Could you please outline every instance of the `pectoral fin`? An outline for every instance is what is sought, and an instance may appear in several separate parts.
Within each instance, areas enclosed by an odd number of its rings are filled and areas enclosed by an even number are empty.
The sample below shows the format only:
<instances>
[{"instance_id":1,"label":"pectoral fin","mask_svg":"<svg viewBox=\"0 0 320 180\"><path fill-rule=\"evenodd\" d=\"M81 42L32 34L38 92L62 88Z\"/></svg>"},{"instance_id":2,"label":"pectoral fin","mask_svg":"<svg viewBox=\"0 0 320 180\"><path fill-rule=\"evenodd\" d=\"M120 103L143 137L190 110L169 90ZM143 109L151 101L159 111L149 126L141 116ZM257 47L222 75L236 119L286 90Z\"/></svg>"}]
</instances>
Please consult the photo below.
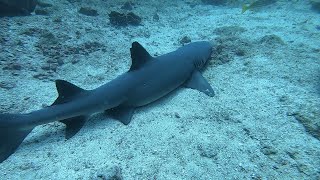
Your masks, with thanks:
<instances>
[{"instance_id":1,"label":"pectoral fin","mask_svg":"<svg viewBox=\"0 0 320 180\"><path fill-rule=\"evenodd\" d=\"M214 91L210 85L207 81L202 75L199 71L195 70L189 80L185 82L184 86L190 88L195 89L199 91L204 93L209 96L212 97L214 96Z\"/></svg>"},{"instance_id":2,"label":"pectoral fin","mask_svg":"<svg viewBox=\"0 0 320 180\"><path fill-rule=\"evenodd\" d=\"M68 139L72 137L82 128L86 121L87 117L85 116L76 116L78 117L68 118L70 119L61 120L60 122L64 123L66 126L65 138Z\"/></svg>"},{"instance_id":3,"label":"pectoral fin","mask_svg":"<svg viewBox=\"0 0 320 180\"><path fill-rule=\"evenodd\" d=\"M107 113L124 124L124 125L128 125L129 124L131 120L135 109L132 107L122 107L121 106L107 110Z\"/></svg>"}]
</instances>

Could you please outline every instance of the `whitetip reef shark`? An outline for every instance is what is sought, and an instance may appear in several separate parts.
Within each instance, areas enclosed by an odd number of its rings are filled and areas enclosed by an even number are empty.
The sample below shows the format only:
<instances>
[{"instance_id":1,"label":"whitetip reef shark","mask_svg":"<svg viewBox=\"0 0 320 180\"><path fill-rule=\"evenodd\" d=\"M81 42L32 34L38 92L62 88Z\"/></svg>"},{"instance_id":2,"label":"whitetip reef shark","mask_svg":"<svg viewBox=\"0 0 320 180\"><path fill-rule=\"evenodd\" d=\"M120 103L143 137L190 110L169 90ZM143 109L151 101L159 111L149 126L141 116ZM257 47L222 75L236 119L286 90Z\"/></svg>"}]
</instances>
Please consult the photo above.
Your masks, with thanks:
<instances>
[{"instance_id":1,"label":"whitetip reef shark","mask_svg":"<svg viewBox=\"0 0 320 180\"><path fill-rule=\"evenodd\" d=\"M130 69L126 72L109 82L93 90L84 90L69 82L62 80L56 80L56 85L58 93L58 97L51 106L25 114L0 114L0 163L7 159L12 154L13 154L26 137L36 126L52 122L59 121L66 125L66 139L71 138L79 131L86 121L89 115L97 112L106 111L125 125L129 124L133 115L135 108L146 105L159 99L181 86L192 88L200 91L211 97L215 95L212 88L200 72L210 58L212 51L212 44L207 41L194 42L179 48L175 51L157 57L153 57L137 42L133 42L130 49L132 62Z\"/></svg>"}]
</instances>

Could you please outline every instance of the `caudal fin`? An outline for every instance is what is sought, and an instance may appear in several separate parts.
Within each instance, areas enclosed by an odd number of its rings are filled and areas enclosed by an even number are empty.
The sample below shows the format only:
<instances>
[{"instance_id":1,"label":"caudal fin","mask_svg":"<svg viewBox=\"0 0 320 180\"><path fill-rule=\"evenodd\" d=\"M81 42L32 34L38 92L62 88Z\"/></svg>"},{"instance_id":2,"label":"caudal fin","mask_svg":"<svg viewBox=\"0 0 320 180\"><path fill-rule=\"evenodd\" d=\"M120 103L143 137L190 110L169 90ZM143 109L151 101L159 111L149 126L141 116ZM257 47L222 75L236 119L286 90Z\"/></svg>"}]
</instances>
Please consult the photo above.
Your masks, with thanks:
<instances>
[{"instance_id":1,"label":"caudal fin","mask_svg":"<svg viewBox=\"0 0 320 180\"><path fill-rule=\"evenodd\" d=\"M21 122L25 120L24 119L23 115L11 114L0 114L0 163L7 159L10 155L14 153L19 146L28 134L32 131L33 127L28 127L30 128L23 127Z\"/></svg>"}]
</instances>

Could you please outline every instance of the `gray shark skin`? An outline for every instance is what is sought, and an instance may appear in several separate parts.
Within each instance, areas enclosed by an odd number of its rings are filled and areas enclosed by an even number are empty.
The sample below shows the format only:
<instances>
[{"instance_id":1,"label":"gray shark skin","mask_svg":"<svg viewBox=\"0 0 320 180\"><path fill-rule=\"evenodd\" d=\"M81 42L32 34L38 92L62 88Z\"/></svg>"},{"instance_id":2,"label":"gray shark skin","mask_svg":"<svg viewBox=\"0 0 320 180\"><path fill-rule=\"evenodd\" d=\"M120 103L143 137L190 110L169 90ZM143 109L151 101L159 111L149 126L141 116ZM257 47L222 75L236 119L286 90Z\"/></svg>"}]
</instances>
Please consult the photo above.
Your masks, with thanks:
<instances>
[{"instance_id":1,"label":"gray shark skin","mask_svg":"<svg viewBox=\"0 0 320 180\"><path fill-rule=\"evenodd\" d=\"M113 80L93 90L84 90L64 80L57 80L56 85L59 96L51 106L39 110L24 114L0 114L0 163L7 159L19 146L34 127L44 124L56 121L60 121L66 125L66 139L70 138L76 134L84 124L88 116L97 112L106 111L116 119L126 125L130 123L135 108L149 104L166 95L181 86L196 89L212 97L214 93L213 89L200 73L201 70L209 59L212 51L212 43L205 41L201 41L188 44L180 48L173 52L157 57L153 57L137 42L133 42L130 49L131 53L132 64L129 71L119 76Z\"/></svg>"}]
</instances>

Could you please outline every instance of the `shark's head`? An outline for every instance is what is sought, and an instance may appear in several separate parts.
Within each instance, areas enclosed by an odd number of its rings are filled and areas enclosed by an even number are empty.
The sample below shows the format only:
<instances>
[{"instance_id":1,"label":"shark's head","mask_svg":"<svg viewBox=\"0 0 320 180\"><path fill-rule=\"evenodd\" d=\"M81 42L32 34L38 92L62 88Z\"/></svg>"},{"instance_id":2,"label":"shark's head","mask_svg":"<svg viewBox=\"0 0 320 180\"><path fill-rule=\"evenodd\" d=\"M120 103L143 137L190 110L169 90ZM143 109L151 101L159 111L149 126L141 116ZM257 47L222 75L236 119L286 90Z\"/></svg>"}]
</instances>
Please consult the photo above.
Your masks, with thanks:
<instances>
[{"instance_id":1,"label":"shark's head","mask_svg":"<svg viewBox=\"0 0 320 180\"><path fill-rule=\"evenodd\" d=\"M185 46L184 48L186 48L188 53L191 58L192 62L197 69L200 70L204 67L210 58L211 57L212 49L213 46L211 42L207 41L201 41L197 42L194 42L190 44Z\"/></svg>"}]
</instances>

